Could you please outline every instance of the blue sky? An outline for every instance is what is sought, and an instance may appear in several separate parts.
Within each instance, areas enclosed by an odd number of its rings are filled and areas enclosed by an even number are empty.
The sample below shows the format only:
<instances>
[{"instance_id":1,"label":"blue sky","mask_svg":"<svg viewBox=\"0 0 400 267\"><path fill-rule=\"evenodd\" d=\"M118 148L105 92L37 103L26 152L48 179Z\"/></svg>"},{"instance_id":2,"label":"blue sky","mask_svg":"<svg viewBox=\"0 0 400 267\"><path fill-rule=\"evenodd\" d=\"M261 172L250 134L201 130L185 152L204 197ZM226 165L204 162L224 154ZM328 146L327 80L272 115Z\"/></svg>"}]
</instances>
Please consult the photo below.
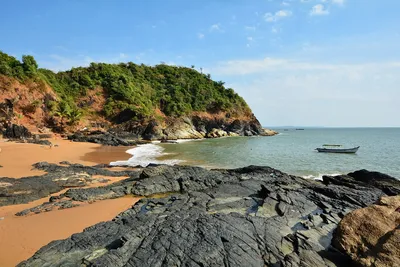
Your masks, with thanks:
<instances>
[{"instance_id":1,"label":"blue sky","mask_svg":"<svg viewBox=\"0 0 400 267\"><path fill-rule=\"evenodd\" d=\"M400 0L241 0L157 0L113 1L109 0L29 1L1 1L0 32L0 50L19 58L24 54L31 54L36 58L40 66L57 71L87 65L91 62L121 62L132 61L136 63L157 64L161 62L187 66L195 65L197 69L201 68L215 79L224 81L243 96L263 125L366 126L400 126L400 15Z\"/></svg>"}]
</instances>

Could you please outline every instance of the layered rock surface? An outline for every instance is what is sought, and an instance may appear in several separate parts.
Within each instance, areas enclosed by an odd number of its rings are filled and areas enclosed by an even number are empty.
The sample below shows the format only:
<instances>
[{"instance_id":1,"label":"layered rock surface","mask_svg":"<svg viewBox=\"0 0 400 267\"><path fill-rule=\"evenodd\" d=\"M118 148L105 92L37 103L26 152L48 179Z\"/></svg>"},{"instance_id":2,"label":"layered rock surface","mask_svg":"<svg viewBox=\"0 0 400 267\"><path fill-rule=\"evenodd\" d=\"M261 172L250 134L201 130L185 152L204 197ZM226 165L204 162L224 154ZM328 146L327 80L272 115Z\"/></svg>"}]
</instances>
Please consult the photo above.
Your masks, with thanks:
<instances>
[{"instance_id":1,"label":"layered rock surface","mask_svg":"<svg viewBox=\"0 0 400 267\"><path fill-rule=\"evenodd\" d=\"M23 177L19 179L3 177L0 177L0 206L27 203L34 200L39 199L60 191L63 189L73 187L82 187L94 183L102 182L102 180L97 178L93 178L93 175L98 175L110 177L122 177L127 176L134 177L138 177L139 173L135 170L119 171L114 171L104 168L83 166L79 164L70 164L67 162L63 162L64 166L43 162L35 163L33 167L47 172L48 173L40 176ZM36 210L41 210L40 208Z\"/></svg>"},{"instance_id":2,"label":"layered rock surface","mask_svg":"<svg viewBox=\"0 0 400 267\"><path fill-rule=\"evenodd\" d=\"M33 257L18 266L280 266L352 266L351 258L335 248L331 245L332 233L341 219L352 210L365 207L373 203L383 195L395 195L400 188L400 181L377 173L361 172L369 178L365 182L358 175L346 175L334 177L325 177L323 182L307 180L286 174L272 168L252 166L234 170L207 170L195 167L150 166L144 169L138 178L121 182L118 187L111 185L98 192L91 189L71 189L68 194L71 199L86 198L85 195L104 195L119 188L122 193L147 196L111 221L97 224L64 240L54 241L39 250Z\"/></svg>"},{"instance_id":3,"label":"layered rock surface","mask_svg":"<svg viewBox=\"0 0 400 267\"><path fill-rule=\"evenodd\" d=\"M214 138L230 136L270 136L278 133L271 130L263 129L257 119L253 116L247 120L232 119L224 118L205 118L197 116L191 117L175 118L169 118L166 122L162 124L154 120L148 121L129 121L111 128L106 132L97 131L91 132L78 132L68 137L71 140L81 142L89 142L115 146L121 145L126 146L130 146L142 143L146 140L148 141L155 140L198 139L207 138Z\"/></svg>"}]
</instances>

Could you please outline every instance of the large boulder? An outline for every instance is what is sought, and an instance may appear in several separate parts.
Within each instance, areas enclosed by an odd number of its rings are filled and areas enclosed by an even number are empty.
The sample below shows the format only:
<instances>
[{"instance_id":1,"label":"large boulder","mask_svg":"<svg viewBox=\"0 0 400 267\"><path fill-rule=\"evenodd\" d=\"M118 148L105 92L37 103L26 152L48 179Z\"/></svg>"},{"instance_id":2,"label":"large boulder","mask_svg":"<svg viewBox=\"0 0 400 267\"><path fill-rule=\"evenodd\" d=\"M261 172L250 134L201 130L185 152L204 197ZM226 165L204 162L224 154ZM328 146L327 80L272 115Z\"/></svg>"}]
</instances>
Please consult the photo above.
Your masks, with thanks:
<instances>
[{"instance_id":1,"label":"large boulder","mask_svg":"<svg viewBox=\"0 0 400 267\"><path fill-rule=\"evenodd\" d=\"M347 254L356 262L362 266L400 266L400 195L389 197L383 197L374 205L364 208L356 210L346 215L339 224L334 237L334 245L339 249Z\"/></svg>"},{"instance_id":2,"label":"large boulder","mask_svg":"<svg viewBox=\"0 0 400 267\"><path fill-rule=\"evenodd\" d=\"M209 132L207 133L206 137L209 138L213 138L224 137L228 136L228 133L226 131L214 128L215 129L213 129Z\"/></svg>"},{"instance_id":3,"label":"large boulder","mask_svg":"<svg viewBox=\"0 0 400 267\"><path fill-rule=\"evenodd\" d=\"M31 133L25 126L21 125L11 124L6 129L3 135L5 138L14 139L24 139L29 138L33 135Z\"/></svg>"}]
</instances>

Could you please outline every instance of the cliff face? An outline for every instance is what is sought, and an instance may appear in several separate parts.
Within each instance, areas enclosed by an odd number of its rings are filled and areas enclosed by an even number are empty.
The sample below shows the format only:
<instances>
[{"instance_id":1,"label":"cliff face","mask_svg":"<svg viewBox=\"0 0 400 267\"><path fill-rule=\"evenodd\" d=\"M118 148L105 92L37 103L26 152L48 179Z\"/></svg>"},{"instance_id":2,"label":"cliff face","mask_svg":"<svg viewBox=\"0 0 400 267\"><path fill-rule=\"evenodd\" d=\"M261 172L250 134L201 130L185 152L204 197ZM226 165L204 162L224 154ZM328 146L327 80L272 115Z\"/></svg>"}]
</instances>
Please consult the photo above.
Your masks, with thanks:
<instances>
[{"instance_id":1,"label":"cliff face","mask_svg":"<svg viewBox=\"0 0 400 267\"><path fill-rule=\"evenodd\" d=\"M263 129L244 100L230 88L225 88L223 82L212 81L211 75L200 73L193 68L160 65L154 66L137 65L131 62L116 64L92 64L86 68L75 68L68 71L56 73L49 70L39 69L33 57L24 55L23 62L0 52L0 88L3 93L0 97L0 121L4 129L12 124L24 125L32 132L51 132L68 133L80 130L102 130L149 140L158 139L196 138L244 135L248 136L263 134Z\"/></svg>"},{"instance_id":2,"label":"cliff face","mask_svg":"<svg viewBox=\"0 0 400 267\"><path fill-rule=\"evenodd\" d=\"M163 121L150 120L141 122L135 121L130 121L113 127L109 130L119 135L130 134L134 138L142 138L146 140L161 140L190 139L212 138L230 136L245 136L262 135L265 133L259 122L254 115L244 118L229 118L229 114L220 114L216 115L208 114L193 114L177 118L168 118Z\"/></svg>"}]
</instances>

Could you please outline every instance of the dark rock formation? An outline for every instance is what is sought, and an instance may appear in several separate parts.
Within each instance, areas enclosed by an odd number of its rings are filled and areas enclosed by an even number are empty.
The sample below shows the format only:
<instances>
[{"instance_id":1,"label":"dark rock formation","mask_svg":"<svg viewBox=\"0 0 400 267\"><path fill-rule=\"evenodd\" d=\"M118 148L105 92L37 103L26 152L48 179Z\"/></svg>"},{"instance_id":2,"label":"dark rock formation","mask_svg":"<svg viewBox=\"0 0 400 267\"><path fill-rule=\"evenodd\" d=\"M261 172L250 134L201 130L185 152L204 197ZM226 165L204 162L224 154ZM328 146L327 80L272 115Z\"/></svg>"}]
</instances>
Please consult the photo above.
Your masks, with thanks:
<instances>
[{"instance_id":1,"label":"dark rock formation","mask_svg":"<svg viewBox=\"0 0 400 267\"><path fill-rule=\"evenodd\" d=\"M68 166L59 166L55 164L51 164L44 162L34 164L35 168L48 172L47 174L40 176L34 176L17 179L4 177L0 179L0 206L27 203L34 200L39 199L60 191L65 188L86 186L91 183L98 182L103 182L102 180L93 178L92 175L98 175L110 177L119 177L123 176L138 177L139 173L135 170L129 171L112 171L105 169L85 166L78 164L72 164Z\"/></svg>"},{"instance_id":2,"label":"dark rock formation","mask_svg":"<svg viewBox=\"0 0 400 267\"><path fill-rule=\"evenodd\" d=\"M68 135L68 139L76 142L88 142L106 145L115 146L132 146L137 144L137 141L127 140L119 137L109 132L106 132L96 131L94 132L90 132L86 133L82 132L77 132L69 136Z\"/></svg>"},{"instance_id":3,"label":"dark rock formation","mask_svg":"<svg viewBox=\"0 0 400 267\"><path fill-rule=\"evenodd\" d=\"M36 214L43 212L48 212L54 210L55 208L59 209L63 209L72 208L80 205L75 203L74 203L70 200L64 200L66 201L52 202L47 202L40 205L39 206L24 210L15 214L17 216L25 216L33 213Z\"/></svg>"},{"instance_id":4,"label":"dark rock formation","mask_svg":"<svg viewBox=\"0 0 400 267\"><path fill-rule=\"evenodd\" d=\"M250 116L248 119L236 120L230 118L229 116L224 118L213 118L211 113L209 117L194 116L190 116L178 118L167 118L166 121L162 124L154 120L147 121L143 120L139 121L127 121L110 129L109 131L120 138L125 139L161 140L192 139L213 138L224 136L242 136L265 135L270 135L277 134L274 132L265 132L261 125L254 115Z\"/></svg>"},{"instance_id":5,"label":"dark rock formation","mask_svg":"<svg viewBox=\"0 0 400 267\"><path fill-rule=\"evenodd\" d=\"M324 183L288 175L272 168L251 166L234 170L207 170L195 167L187 167L152 166L144 169L139 178L124 184L122 191L129 191L135 195L154 197L143 199L111 221L97 224L64 240L54 241L39 250L33 257L18 266L199 266L352 266L351 258L331 246L332 233L343 216L352 210L372 204L380 197L400 188L400 181L375 173L364 173L371 176L367 182L351 176L324 177ZM88 189L73 189L67 194L74 199L85 198ZM161 194L157 199L153 194ZM104 191L97 195L104 195Z\"/></svg>"},{"instance_id":6,"label":"dark rock formation","mask_svg":"<svg viewBox=\"0 0 400 267\"><path fill-rule=\"evenodd\" d=\"M26 127L22 125L11 124L9 125L8 125L3 134L3 135L5 138L14 139L23 139L30 138L32 135Z\"/></svg>"}]
</instances>

